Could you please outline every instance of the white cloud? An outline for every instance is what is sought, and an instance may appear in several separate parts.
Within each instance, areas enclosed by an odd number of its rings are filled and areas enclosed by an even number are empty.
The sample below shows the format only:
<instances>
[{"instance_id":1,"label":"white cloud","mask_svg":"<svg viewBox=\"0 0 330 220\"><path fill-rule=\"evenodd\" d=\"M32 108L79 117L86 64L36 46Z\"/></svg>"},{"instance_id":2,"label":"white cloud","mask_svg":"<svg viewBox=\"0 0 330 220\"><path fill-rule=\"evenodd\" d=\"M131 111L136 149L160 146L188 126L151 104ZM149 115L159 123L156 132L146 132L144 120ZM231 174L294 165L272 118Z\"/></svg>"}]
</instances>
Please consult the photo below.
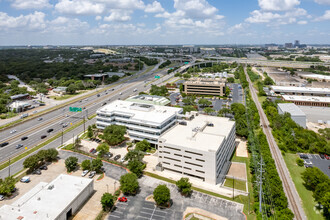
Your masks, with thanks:
<instances>
[{"instance_id":1,"label":"white cloud","mask_svg":"<svg viewBox=\"0 0 330 220\"><path fill-rule=\"evenodd\" d=\"M0 12L0 30L10 30L27 31L31 31L44 29L46 26L45 18L45 14L42 12L37 11L32 14L25 15L21 15L17 17L10 16L6 13L2 12Z\"/></svg>"},{"instance_id":2,"label":"white cloud","mask_svg":"<svg viewBox=\"0 0 330 220\"><path fill-rule=\"evenodd\" d=\"M178 10L179 11L183 11L187 17L194 18L203 19L210 18L217 19L221 19L223 16L216 15L218 11L218 9L213 6L212 6L205 0L174 0L174 8Z\"/></svg>"},{"instance_id":3,"label":"white cloud","mask_svg":"<svg viewBox=\"0 0 330 220\"><path fill-rule=\"evenodd\" d=\"M141 9L141 10L145 8L144 2L141 0L92 0L95 2L101 3L105 5L106 5L107 8L112 9L123 9L130 10L137 9Z\"/></svg>"},{"instance_id":4,"label":"white cloud","mask_svg":"<svg viewBox=\"0 0 330 220\"><path fill-rule=\"evenodd\" d=\"M281 18L281 15L279 14L274 13L270 12L263 12L259 10L255 10L250 13L251 15L251 17L247 18L246 21L250 23L267 23L274 19Z\"/></svg>"},{"instance_id":5,"label":"white cloud","mask_svg":"<svg viewBox=\"0 0 330 220\"><path fill-rule=\"evenodd\" d=\"M284 11L293 9L294 7L299 5L301 1L297 0L258 0L259 5L262 10L273 11Z\"/></svg>"},{"instance_id":6,"label":"white cloud","mask_svg":"<svg viewBox=\"0 0 330 220\"><path fill-rule=\"evenodd\" d=\"M314 0L316 3L326 5L330 5L330 0Z\"/></svg>"},{"instance_id":7,"label":"white cloud","mask_svg":"<svg viewBox=\"0 0 330 220\"><path fill-rule=\"evenodd\" d=\"M105 17L104 16L104 21L109 21L125 22L131 20L131 13L132 15L133 11L124 10L120 9L113 9L112 11L111 9L111 14L109 16Z\"/></svg>"},{"instance_id":8,"label":"white cloud","mask_svg":"<svg viewBox=\"0 0 330 220\"><path fill-rule=\"evenodd\" d=\"M13 0L12 4L10 5L16 9L39 9L52 7L52 6L49 2L49 0Z\"/></svg>"},{"instance_id":9,"label":"white cloud","mask_svg":"<svg viewBox=\"0 0 330 220\"><path fill-rule=\"evenodd\" d=\"M104 12L105 8L104 4L96 3L94 3L88 0L61 0L55 5L55 9L61 13L65 14L78 15L93 15L100 14Z\"/></svg>"},{"instance_id":10,"label":"white cloud","mask_svg":"<svg viewBox=\"0 0 330 220\"><path fill-rule=\"evenodd\" d=\"M302 25L304 25L308 23L307 21L303 20L299 21L298 20L297 24Z\"/></svg>"},{"instance_id":11,"label":"white cloud","mask_svg":"<svg viewBox=\"0 0 330 220\"><path fill-rule=\"evenodd\" d=\"M75 18L69 18L60 16L55 19L51 21L47 22L48 25L44 32L47 33L59 33L64 34L81 33L87 31L89 27L89 24L86 22L80 21L79 19Z\"/></svg>"},{"instance_id":12,"label":"white cloud","mask_svg":"<svg viewBox=\"0 0 330 220\"><path fill-rule=\"evenodd\" d=\"M323 16L317 18L313 21L321 21L330 20L330 10L326 10Z\"/></svg>"},{"instance_id":13,"label":"white cloud","mask_svg":"<svg viewBox=\"0 0 330 220\"><path fill-rule=\"evenodd\" d=\"M157 1L155 1L151 4L149 4L146 6L144 11L148 13L156 13L163 12L164 10L160 3Z\"/></svg>"},{"instance_id":14,"label":"white cloud","mask_svg":"<svg viewBox=\"0 0 330 220\"><path fill-rule=\"evenodd\" d=\"M95 20L97 20L97 21L102 19L102 17L101 16L97 16L96 15Z\"/></svg>"}]
</instances>

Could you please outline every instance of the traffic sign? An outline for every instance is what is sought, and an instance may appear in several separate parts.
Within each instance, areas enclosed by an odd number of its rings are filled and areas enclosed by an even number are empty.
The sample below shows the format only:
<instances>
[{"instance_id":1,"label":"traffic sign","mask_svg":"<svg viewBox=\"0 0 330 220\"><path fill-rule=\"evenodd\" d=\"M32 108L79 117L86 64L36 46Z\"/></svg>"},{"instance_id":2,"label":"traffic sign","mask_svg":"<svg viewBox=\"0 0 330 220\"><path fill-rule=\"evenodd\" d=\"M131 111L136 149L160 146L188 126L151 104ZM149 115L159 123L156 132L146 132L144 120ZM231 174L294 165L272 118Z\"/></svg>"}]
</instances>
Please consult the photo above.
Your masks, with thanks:
<instances>
[{"instance_id":1,"label":"traffic sign","mask_svg":"<svg viewBox=\"0 0 330 220\"><path fill-rule=\"evenodd\" d=\"M72 125L72 123L69 124Z\"/></svg>"},{"instance_id":2,"label":"traffic sign","mask_svg":"<svg viewBox=\"0 0 330 220\"><path fill-rule=\"evenodd\" d=\"M156 75L155 78L156 79L160 79L160 76Z\"/></svg>"},{"instance_id":3,"label":"traffic sign","mask_svg":"<svg viewBox=\"0 0 330 220\"><path fill-rule=\"evenodd\" d=\"M69 107L70 112L81 112L82 110L82 108L74 107Z\"/></svg>"},{"instance_id":4,"label":"traffic sign","mask_svg":"<svg viewBox=\"0 0 330 220\"><path fill-rule=\"evenodd\" d=\"M189 62L184 62L184 64L189 64Z\"/></svg>"}]
</instances>

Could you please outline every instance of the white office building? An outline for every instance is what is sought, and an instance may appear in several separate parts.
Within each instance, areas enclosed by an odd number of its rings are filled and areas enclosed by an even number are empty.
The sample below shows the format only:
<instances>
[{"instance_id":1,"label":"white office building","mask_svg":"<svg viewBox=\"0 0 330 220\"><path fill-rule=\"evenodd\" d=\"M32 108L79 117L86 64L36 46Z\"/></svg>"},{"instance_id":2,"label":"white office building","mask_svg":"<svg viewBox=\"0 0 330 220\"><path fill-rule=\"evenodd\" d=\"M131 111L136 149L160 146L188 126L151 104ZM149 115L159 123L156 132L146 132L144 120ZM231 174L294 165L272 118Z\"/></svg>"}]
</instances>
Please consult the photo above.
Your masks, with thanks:
<instances>
[{"instance_id":1,"label":"white office building","mask_svg":"<svg viewBox=\"0 0 330 220\"><path fill-rule=\"evenodd\" d=\"M191 178L196 178L211 184L217 184L222 182L230 166L230 158L235 148L235 122L226 118L202 115L198 115L190 120L181 121L173 127L160 136L158 143L159 159L159 166L164 170L174 172L180 175Z\"/></svg>"},{"instance_id":2,"label":"white office building","mask_svg":"<svg viewBox=\"0 0 330 220\"><path fill-rule=\"evenodd\" d=\"M42 182L39 183L11 205L5 205L0 208L0 220L14 219L29 220L29 219L40 220L52 219L61 220L70 219L79 209L91 195L94 191L92 179L68 175L61 174L50 183Z\"/></svg>"},{"instance_id":3,"label":"white office building","mask_svg":"<svg viewBox=\"0 0 330 220\"><path fill-rule=\"evenodd\" d=\"M290 113L291 117L291 119L304 128L306 128L306 114L297 106L293 103L279 103L278 106L278 110L279 114Z\"/></svg>"},{"instance_id":4,"label":"white office building","mask_svg":"<svg viewBox=\"0 0 330 220\"><path fill-rule=\"evenodd\" d=\"M129 135L131 139L135 140L140 141L144 139L150 142L157 145L159 136L175 124L178 114L182 113L182 108L148 104L138 103L129 101L115 100L109 104L104 106L97 110L97 117L96 126L100 129L104 129L105 127L113 124L126 126Z\"/></svg>"}]
</instances>

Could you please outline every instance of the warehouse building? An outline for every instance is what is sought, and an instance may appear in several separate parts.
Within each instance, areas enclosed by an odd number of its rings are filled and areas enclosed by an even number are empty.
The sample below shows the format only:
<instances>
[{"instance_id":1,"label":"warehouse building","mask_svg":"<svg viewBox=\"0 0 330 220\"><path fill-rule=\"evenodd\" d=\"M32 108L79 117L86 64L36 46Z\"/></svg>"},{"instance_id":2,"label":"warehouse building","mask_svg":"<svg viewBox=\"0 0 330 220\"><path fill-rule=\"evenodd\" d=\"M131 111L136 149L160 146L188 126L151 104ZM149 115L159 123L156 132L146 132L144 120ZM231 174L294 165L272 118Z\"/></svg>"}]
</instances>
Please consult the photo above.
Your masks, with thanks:
<instances>
[{"instance_id":1,"label":"warehouse building","mask_svg":"<svg viewBox=\"0 0 330 220\"><path fill-rule=\"evenodd\" d=\"M297 105L306 106L312 106L329 107L330 105L330 97L325 97L307 96L303 96L287 95L283 95L282 98L285 101L291 102Z\"/></svg>"},{"instance_id":2,"label":"warehouse building","mask_svg":"<svg viewBox=\"0 0 330 220\"><path fill-rule=\"evenodd\" d=\"M18 219L22 220L29 219L43 220L47 219L66 220L73 216L91 195L94 191L93 180L91 179L68 175L61 174L50 183L42 182L39 183L33 188L11 205L5 205L0 208L0 219Z\"/></svg>"},{"instance_id":3,"label":"warehouse building","mask_svg":"<svg viewBox=\"0 0 330 220\"><path fill-rule=\"evenodd\" d=\"M328 88L320 88L306 87L302 87L284 86L271 86L272 90L277 94L286 95L292 95L311 96L330 96L330 89Z\"/></svg>"},{"instance_id":4,"label":"warehouse building","mask_svg":"<svg viewBox=\"0 0 330 220\"><path fill-rule=\"evenodd\" d=\"M97 117L96 126L100 129L104 129L105 127L113 124L126 126L129 137L133 140L140 141L145 139L146 140L153 144L157 144L159 136L175 124L178 115L182 112L182 108L148 104L126 101L116 100L104 106L97 110Z\"/></svg>"},{"instance_id":5,"label":"warehouse building","mask_svg":"<svg viewBox=\"0 0 330 220\"><path fill-rule=\"evenodd\" d=\"M278 106L278 110L279 114L290 113L291 117L291 119L304 128L306 128L306 115L299 107L292 103L279 103Z\"/></svg>"},{"instance_id":6,"label":"warehouse building","mask_svg":"<svg viewBox=\"0 0 330 220\"><path fill-rule=\"evenodd\" d=\"M134 102L139 103L147 104L158 105L164 106L169 104L170 102L170 100L164 97L160 96L151 95L141 94L142 95L138 95L132 96L126 99L126 101Z\"/></svg>"},{"instance_id":7,"label":"warehouse building","mask_svg":"<svg viewBox=\"0 0 330 220\"><path fill-rule=\"evenodd\" d=\"M188 80L183 83L183 92L187 94L207 95L214 96L224 96L225 92L225 80L227 79L219 78L210 79L208 78L193 78L189 80Z\"/></svg>"},{"instance_id":8,"label":"warehouse building","mask_svg":"<svg viewBox=\"0 0 330 220\"><path fill-rule=\"evenodd\" d=\"M202 115L198 115L189 120L181 121L159 137L158 145L159 167L164 170L176 173L184 176L201 180L211 184L217 184L222 182L230 166L230 158L235 149L235 122L226 118Z\"/></svg>"}]
</instances>

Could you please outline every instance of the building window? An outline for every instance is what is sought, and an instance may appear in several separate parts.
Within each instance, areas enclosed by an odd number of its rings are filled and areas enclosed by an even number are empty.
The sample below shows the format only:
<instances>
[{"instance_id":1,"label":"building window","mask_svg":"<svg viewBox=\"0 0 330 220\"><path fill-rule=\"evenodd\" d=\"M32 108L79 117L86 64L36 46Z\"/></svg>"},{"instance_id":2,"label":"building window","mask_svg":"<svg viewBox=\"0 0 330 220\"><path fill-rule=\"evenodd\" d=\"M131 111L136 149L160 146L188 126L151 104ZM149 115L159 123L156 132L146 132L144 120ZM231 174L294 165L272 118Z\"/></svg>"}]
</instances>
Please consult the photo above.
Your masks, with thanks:
<instances>
[{"instance_id":1,"label":"building window","mask_svg":"<svg viewBox=\"0 0 330 220\"><path fill-rule=\"evenodd\" d=\"M165 164L169 165L171 164L167 162L163 162L163 164Z\"/></svg>"},{"instance_id":2,"label":"building window","mask_svg":"<svg viewBox=\"0 0 330 220\"><path fill-rule=\"evenodd\" d=\"M184 169L191 170L191 168L185 167L184 168Z\"/></svg>"},{"instance_id":3,"label":"building window","mask_svg":"<svg viewBox=\"0 0 330 220\"><path fill-rule=\"evenodd\" d=\"M162 156L159 156L159 158L162 158Z\"/></svg>"},{"instance_id":4,"label":"building window","mask_svg":"<svg viewBox=\"0 0 330 220\"><path fill-rule=\"evenodd\" d=\"M202 156L204 155L199 153L188 151L184 151L187 153L193 154L196 155Z\"/></svg>"},{"instance_id":5,"label":"building window","mask_svg":"<svg viewBox=\"0 0 330 220\"><path fill-rule=\"evenodd\" d=\"M180 151L180 149L170 147L166 146L163 147L169 149L170 149L178 151Z\"/></svg>"},{"instance_id":6,"label":"building window","mask_svg":"<svg viewBox=\"0 0 330 220\"><path fill-rule=\"evenodd\" d=\"M204 171L196 170L196 172L202 173L206 173Z\"/></svg>"},{"instance_id":7,"label":"building window","mask_svg":"<svg viewBox=\"0 0 330 220\"><path fill-rule=\"evenodd\" d=\"M184 156L184 158L192 159L192 158L188 156Z\"/></svg>"},{"instance_id":8,"label":"building window","mask_svg":"<svg viewBox=\"0 0 330 220\"><path fill-rule=\"evenodd\" d=\"M200 159L196 158L197 161L205 162L205 160Z\"/></svg>"},{"instance_id":9,"label":"building window","mask_svg":"<svg viewBox=\"0 0 330 220\"><path fill-rule=\"evenodd\" d=\"M166 157L163 158L175 161L180 162L182 162L180 160L172 158Z\"/></svg>"},{"instance_id":10,"label":"building window","mask_svg":"<svg viewBox=\"0 0 330 220\"><path fill-rule=\"evenodd\" d=\"M203 167L203 166L198 164L192 163L185 161L186 164L195 165L193 166Z\"/></svg>"},{"instance_id":11,"label":"building window","mask_svg":"<svg viewBox=\"0 0 330 220\"><path fill-rule=\"evenodd\" d=\"M163 152L163 153L170 154L170 152L164 151Z\"/></svg>"},{"instance_id":12,"label":"building window","mask_svg":"<svg viewBox=\"0 0 330 220\"><path fill-rule=\"evenodd\" d=\"M178 156L182 157L183 156L179 154L175 154L173 155Z\"/></svg>"},{"instance_id":13,"label":"building window","mask_svg":"<svg viewBox=\"0 0 330 220\"><path fill-rule=\"evenodd\" d=\"M175 164L173 165L180 168L182 168L182 166Z\"/></svg>"}]
</instances>

